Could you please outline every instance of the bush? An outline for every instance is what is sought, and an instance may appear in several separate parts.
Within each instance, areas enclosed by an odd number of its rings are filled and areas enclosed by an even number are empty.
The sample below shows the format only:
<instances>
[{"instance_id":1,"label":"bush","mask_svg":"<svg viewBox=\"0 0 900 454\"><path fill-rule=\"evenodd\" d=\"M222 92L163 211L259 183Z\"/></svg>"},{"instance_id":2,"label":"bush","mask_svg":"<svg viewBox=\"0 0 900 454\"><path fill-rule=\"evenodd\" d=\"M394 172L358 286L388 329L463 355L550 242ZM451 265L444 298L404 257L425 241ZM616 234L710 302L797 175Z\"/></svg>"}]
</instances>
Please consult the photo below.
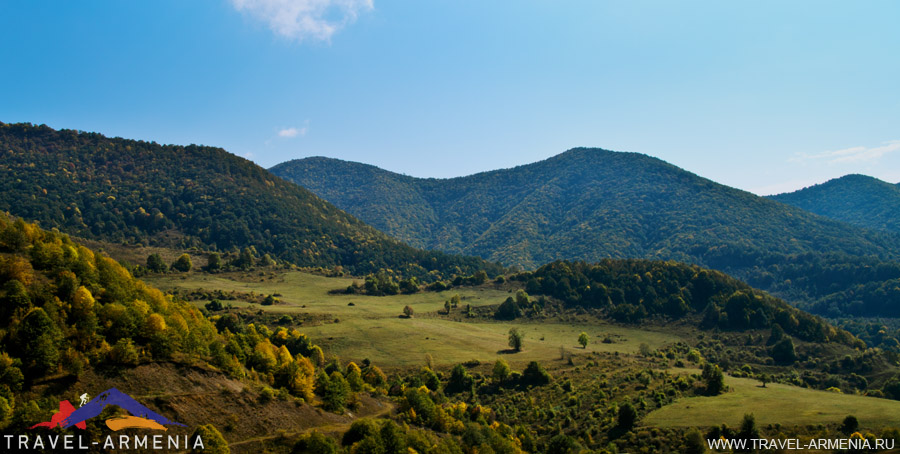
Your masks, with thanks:
<instances>
[{"instance_id":1,"label":"bush","mask_svg":"<svg viewBox=\"0 0 900 454\"><path fill-rule=\"evenodd\" d=\"M316 431L312 433L302 436L291 451L292 454L336 454L340 451L336 441Z\"/></svg>"},{"instance_id":2,"label":"bush","mask_svg":"<svg viewBox=\"0 0 900 454\"><path fill-rule=\"evenodd\" d=\"M509 336L508 343L511 348L516 352L520 352L523 347L523 336L517 328L511 328L509 331Z\"/></svg>"},{"instance_id":3,"label":"bush","mask_svg":"<svg viewBox=\"0 0 900 454\"><path fill-rule=\"evenodd\" d=\"M126 339L119 339L110 352L110 358L114 364L130 366L136 366L139 360L138 353L131 339L124 338Z\"/></svg>"},{"instance_id":4,"label":"bush","mask_svg":"<svg viewBox=\"0 0 900 454\"><path fill-rule=\"evenodd\" d=\"M539 386L549 384L552 380L552 376L547 372L543 368L537 361L531 361L522 373L521 381L527 385L534 385Z\"/></svg>"}]
</instances>

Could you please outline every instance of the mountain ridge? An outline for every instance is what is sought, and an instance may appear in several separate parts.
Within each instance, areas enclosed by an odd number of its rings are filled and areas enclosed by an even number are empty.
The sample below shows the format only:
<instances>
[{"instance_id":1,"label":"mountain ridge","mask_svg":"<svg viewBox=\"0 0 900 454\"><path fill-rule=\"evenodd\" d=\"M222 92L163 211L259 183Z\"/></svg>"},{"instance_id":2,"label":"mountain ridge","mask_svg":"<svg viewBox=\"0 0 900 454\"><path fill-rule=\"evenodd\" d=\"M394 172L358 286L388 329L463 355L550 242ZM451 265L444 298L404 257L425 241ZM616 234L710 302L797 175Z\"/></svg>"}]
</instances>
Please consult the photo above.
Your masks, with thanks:
<instances>
[{"instance_id":1,"label":"mountain ridge","mask_svg":"<svg viewBox=\"0 0 900 454\"><path fill-rule=\"evenodd\" d=\"M833 219L870 229L900 233L900 184L894 184L869 176L856 174L847 175L791 192L774 195L769 198Z\"/></svg>"},{"instance_id":2,"label":"mountain ridge","mask_svg":"<svg viewBox=\"0 0 900 454\"><path fill-rule=\"evenodd\" d=\"M153 242L186 249L193 247L228 252L252 246L257 252L302 266L342 267L350 272L363 274L386 268L422 276L433 270L448 274L458 268L464 273L485 267L496 272L500 268L473 257L460 257L415 249L393 239L302 188L275 177L254 163L216 147L167 145L102 136L98 134L23 124L0 124L0 209L83 238L135 244Z\"/></svg>"},{"instance_id":3,"label":"mountain ridge","mask_svg":"<svg viewBox=\"0 0 900 454\"><path fill-rule=\"evenodd\" d=\"M480 256L493 261L530 268L559 259L597 261L607 258L643 258L682 261L720 270L802 305L862 283L900 278L900 268L894 263L900 255L900 236L860 228L709 180L659 159L642 154L583 148L577 148L536 163L448 179L419 179L360 164L324 158L288 161L270 169L272 173L300 184L379 229L416 246ZM885 275L861 277L870 266L889 262ZM842 268L849 279L825 279ZM887 312L900 316L900 306ZM819 281L835 281L824 286Z\"/></svg>"}]
</instances>

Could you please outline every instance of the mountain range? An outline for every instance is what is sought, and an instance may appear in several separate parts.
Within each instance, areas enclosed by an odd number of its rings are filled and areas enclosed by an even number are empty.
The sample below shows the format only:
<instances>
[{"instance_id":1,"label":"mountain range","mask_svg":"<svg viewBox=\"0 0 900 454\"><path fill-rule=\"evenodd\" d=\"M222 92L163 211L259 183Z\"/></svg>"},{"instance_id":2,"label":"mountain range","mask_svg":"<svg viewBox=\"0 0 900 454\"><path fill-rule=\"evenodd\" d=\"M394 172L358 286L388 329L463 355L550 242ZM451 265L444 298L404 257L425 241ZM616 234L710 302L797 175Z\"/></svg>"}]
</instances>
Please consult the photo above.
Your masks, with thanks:
<instances>
[{"instance_id":1,"label":"mountain range","mask_svg":"<svg viewBox=\"0 0 900 454\"><path fill-rule=\"evenodd\" d=\"M351 273L364 274L386 268L413 275L426 276L429 271L470 273L481 268L496 274L502 268L479 259L415 249L372 228L301 187L277 178L252 162L219 148L192 145L180 146L106 137L100 134L68 130L55 130L45 126L0 123L0 210L81 237L119 243L170 246L184 249L193 247L227 252L252 247L256 252L301 266L342 267Z\"/></svg>"},{"instance_id":2,"label":"mountain range","mask_svg":"<svg viewBox=\"0 0 900 454\"><path fill-rule=\"evenodd\" d=\"M587 148L577 148L533 164L450 179L421 179L390 172L373 166L320 157L290 161L271 168L271 172L307 188L328 201L393 236L414 245L454 253L473 254L493 261L530 268L558 259L596 261L606 258L645 258L684 261L725 271L802 305L821 304L825 298L859 285L900 278L900 270L895 261L900 255L900 237L892 233L872 231L823 217L802 209L722 185L646 155ZM833 299L818 312L838 315L846 310ZM876 310L881 315L900 315L894 303ZM886 262L885 273L876 275L865 271ZM854 277L831 279L836 270Z\"/></svg>"},{"instance_id":3,"label":"mountain range","mask_svg":"<svg viewBox=\"0 0 900 454\"><path fill-rule=\"evenodd\" d=\"M866 175L852 174L793 192L774 195L769 198L833 219L870 229L900 233L900 185L889 183Z\"/></svg>"}]
</instances>

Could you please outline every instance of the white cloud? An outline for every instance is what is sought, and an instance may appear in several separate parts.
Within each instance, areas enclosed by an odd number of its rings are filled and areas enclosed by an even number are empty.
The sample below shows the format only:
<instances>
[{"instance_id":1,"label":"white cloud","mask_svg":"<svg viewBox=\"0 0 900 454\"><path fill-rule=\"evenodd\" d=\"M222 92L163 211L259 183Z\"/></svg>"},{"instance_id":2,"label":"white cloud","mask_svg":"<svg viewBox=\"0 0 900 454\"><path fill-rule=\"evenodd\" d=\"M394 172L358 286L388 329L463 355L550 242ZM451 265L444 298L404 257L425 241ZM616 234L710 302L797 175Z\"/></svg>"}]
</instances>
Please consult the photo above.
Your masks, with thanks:
<instances>
[{"instance_id":1,"label":"white cloud","mask_svg":"<svg viewBox=\"0 0 900 454\"><path fill-rule=\"evenodd\" d=\"M299 129L295 127L291 127L283 129L278 132L278 136L284 138L291 138L295 137L299 135L302 136L306 134L307 128L305 127Z\"/></svg>"},{"instance_id":2,"label":"white cloud","mask_svg":"<svg viewBox=\"0 0 900 454\"><path fill-rule=\"evenodd\" d=\"M824 161L830 164L842 164L853 163L874 162L886 155L900 150L900 140L883 142L880 146L872 147L859 146L833 151L811 154L803 153L799 153L789 160L795 162L804 163L812 161Z\"/></svg>"},{"instance_id":3,"label":"white cloud","mask_svg":"<svg viewBox=\"0 0 900 454\"><path fill-rule=\"evenodd\" d=\"M374 9L374 0L230 0L236 9L268 24L269 28L278 35L299 41L310 39L324 41L328 41L334 33L345 25L354 22L360 12L368 11Z\"/></svg>"}]
</instances>

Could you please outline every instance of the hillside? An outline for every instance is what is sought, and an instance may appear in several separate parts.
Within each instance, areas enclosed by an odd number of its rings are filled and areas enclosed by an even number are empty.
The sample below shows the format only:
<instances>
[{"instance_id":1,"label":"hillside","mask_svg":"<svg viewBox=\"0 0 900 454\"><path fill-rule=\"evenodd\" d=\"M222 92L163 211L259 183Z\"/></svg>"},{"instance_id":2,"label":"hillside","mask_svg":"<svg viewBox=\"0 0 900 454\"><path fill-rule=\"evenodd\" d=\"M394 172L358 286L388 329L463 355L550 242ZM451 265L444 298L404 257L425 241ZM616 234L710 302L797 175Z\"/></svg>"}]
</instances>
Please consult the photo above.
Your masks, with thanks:
<instances>
[{"instance_id":1,"label":"hillside","mask_svg":"<svg viewBox=\"0 0 900 454\"><path fill-rule=\"evenodd\" d=\"M284 163L269 169L275 174L303 186L376 227L414 245L450 252L472 254L507 264L532 268L557 259L596 261L606 258L645 258L683 261L719 269L802 305L813 304L830 295L860 285L900 278L900 267L893 262L900 252L900 239L892 234L867 231L705 179L655 158L639 154L579 148L534 164L451 179L419 179L388 172L371 166L325 158L311 158ZM851 301L843 301L820 310L845 313ZM892 305L877 315L900 316L900 307ZM835 269L843 269L843 276L831 283ZM883 274L872 275L873 265L880 266Z\"/></svg>"},{"instance_id":2,"label":"hillside","mask_svg":"<svg viewBox=\"0 0 900 454\"><path fill-rule=\"evenodd\" d=\"M900 186L883 181L869 176L854 174L831 180L793 192L774 195L769 198L830 218L858 226L880 231L900 232Z\"/></svg>"},{"instance_id":3,"label":"hillside","mask_svg":"<svg viewBox=\"0 0 900 454\"><path fill-rule=\"evenodd\" d=\"M302 266L342 267L352 273L369 273L385 267L421 276L432 270L469 272L483 268L499 272L499 268L477 259L416 250L387 236L295 185L273 177L263 168L218 148L199 146L177 146L105 137L99 134L20 124L0 124L0 209L39 223L45 228L57 228L73 235L105 241L231 251L253 246L257 252Z\"/></svg>"},{"instance_id":4,"label":"hillside","mask_svg":"<svg viewBox=\"0 0 900 454\"><path fill-rule=\"evenodd\" d=\"M328 378L321 349L296 330L282 325L273 330L263 325L245 324L235 318L207 318L200 310L138 280L114 260L74 242L66 235L40 229L37 225L0 214L0 430L19 431L50 418L61 400L87 392L91 395L116 388L126 393L121 399L139 399L170 420L188 427L169 427L177 434L189 435L200 424L213 424L226 431L224 437L230 441L250 440L278 429L303 430L318 425L349 424L354 416L342 417L345 400L335 401L329 383L340 375L341 364L334 359L328 366ZM382 412L390 406L361 392L363 377L382 374L375 367L348 365L343 397L358 403L358 414ZM103 421L88 421L88 434L99 435ZM252 417L238 425L236 414ZM103 412L105 420L116 413ZM279 389L277 401L272 388Z\"/></svg>"}]
</instances>

